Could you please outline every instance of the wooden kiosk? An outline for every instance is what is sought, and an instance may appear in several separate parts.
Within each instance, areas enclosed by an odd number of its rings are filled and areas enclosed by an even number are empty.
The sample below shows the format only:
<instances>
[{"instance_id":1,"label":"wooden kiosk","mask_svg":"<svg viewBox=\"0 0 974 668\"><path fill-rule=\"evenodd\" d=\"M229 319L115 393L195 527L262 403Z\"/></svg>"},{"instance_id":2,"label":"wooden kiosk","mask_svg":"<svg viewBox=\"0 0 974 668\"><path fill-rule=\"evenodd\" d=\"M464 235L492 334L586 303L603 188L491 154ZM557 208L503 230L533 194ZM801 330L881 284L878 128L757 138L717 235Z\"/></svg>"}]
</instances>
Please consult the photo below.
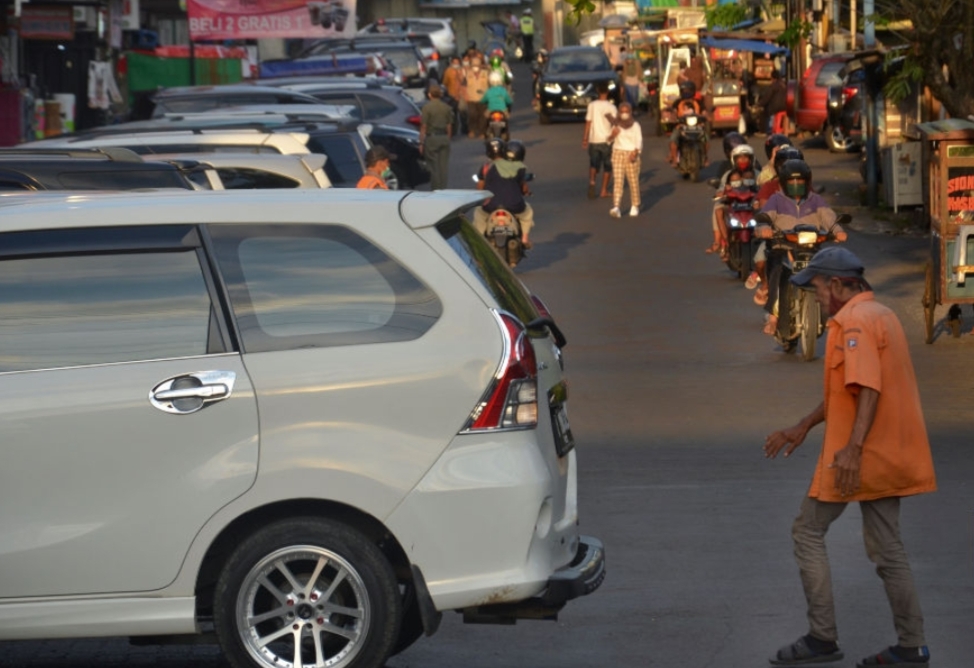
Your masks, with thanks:
<instances>
[{"instance_id":1,"label":"wooden kiosk","mask_svg":"<svg viewBox=\"0 0 974 668\"><path fill-rule=\"evenodd\" d=\"M961 119L950 119L916 125L913 135L923 141L923 158L920 164L929 166L924 175L923 190L928 212L931 236L931 256L927 264L923 300L927 344L934 342L936 329L935 312L937 305L974 303L974 123Z\"/></svg>"}]
</instances>

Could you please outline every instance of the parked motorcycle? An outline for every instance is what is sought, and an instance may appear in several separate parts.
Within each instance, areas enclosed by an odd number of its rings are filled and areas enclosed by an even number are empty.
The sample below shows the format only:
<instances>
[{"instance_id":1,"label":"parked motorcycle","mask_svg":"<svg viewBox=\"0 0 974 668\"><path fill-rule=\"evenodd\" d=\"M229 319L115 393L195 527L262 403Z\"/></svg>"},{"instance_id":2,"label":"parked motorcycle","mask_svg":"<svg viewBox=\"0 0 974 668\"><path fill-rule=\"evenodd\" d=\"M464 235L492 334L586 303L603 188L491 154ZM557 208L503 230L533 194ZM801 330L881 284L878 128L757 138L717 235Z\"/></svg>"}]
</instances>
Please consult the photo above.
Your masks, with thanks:
<instances>
[{"instance_id":1,"label":"parked motorcycle","mask_svg":"<svg viewBox=\"0 0 974 668\"><path fill-rule=\"evenodd\" d=\"M785 247L788 251L789 261L783 264L779 285L780 305L775 339L786 353L794 352L799 346L803 361L815 359L817 338L825 331L825 319L813 291L799 288L790 282L791 276L805 268L824 243L834 239L832 232L824 232L811 225L800 224L787 231L776 230L769 243L778 248ZM849 215L843 214L836 220L836 225L845 225L852 219Z\"/></svg>"},{"instance_id":2,"label":"parked motorcycle","mask_svg":"<svg viewBox=\"0 0 974 668\"><path fill-rule=\"evenodd\" d=\"M488 116L488 125L486 133L486 140L488 141L494 138L502 138L505 142L510 139L509 130L508 119L507 115L500 111L491 111Z\"/></svg>"},{"instance_id":3,"label":"parked motorcycle","mask_svg":"<svg viewBox=\"0 0 974 668\"><path fill-rule=\"evenodd\" d=\"M501 258L513 269L524 257L526 252L523 244L520 223L516 215L502 208L499 208L489 214L484 235ZM481 174L476 174L472 177L475 184L481 180ZM533 174L528 174L527 180L533 180Z\"/></svg>"},{"instance_id":4,"label":"parked motorcycle","mask_svg":"<svg viewBox=\"0 0 974 668\"><path fill-rule=\"evenodd\" d=\"M685 178L689 178L693 182L697 182L702 168L705 161L704 148L706 137L706 122L704 117L691 113L683 116L680 120L680 134L678 140L678 170Z\"/></svg>"}]
</instances>

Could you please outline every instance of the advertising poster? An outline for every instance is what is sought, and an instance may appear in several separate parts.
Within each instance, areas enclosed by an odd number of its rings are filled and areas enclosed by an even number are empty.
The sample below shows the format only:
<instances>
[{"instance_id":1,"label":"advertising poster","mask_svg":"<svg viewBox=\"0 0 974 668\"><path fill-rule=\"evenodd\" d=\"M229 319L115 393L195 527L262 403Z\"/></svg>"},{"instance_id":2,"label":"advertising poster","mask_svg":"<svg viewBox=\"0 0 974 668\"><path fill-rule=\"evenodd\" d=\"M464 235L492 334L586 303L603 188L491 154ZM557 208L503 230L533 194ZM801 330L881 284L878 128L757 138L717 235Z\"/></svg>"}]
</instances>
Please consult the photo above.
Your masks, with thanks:
<instances>
[{"instance_id":1,"label":"advertising poster","mask_svg":"<svg viewBox=\"0 0 974 668\"><path fill-rule=\"evenodd\" d=\"M187 10L189 18L189 29L192 40L222 40L276 38L319 38L336 36L351 37L355 32L356 0L187 0Z\"/></svg>"}]
</instances>

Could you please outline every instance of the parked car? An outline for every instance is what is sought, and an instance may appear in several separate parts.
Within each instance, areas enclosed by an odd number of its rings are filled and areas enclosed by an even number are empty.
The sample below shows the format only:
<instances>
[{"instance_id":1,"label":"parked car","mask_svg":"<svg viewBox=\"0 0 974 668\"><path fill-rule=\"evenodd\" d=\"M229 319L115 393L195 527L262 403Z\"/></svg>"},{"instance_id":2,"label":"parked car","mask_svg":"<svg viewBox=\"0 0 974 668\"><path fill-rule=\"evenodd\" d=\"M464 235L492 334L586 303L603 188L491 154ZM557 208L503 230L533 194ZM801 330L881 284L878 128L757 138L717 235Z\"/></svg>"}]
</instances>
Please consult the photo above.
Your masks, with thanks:
<instances>
[{"instance_id":1,"label":"parked car","mask_svg":"<svg viewBox=\"0 0 974 668\"><path fill-rule=\"evenodd\" d=\"M554 49L540 74L538 83L540 98L539 119L542 124L548 123L553 116L584 118L589 102L597 98L596 88L601 83L608 84L611 98L618 103L621 98L617 80L618 76L603 50L595 47L579 46L569 46Z\"/></svg>"},{"instance_id":2,"label":"parked car","mask_svg":"<svg viewBox=\"0 0 974 668\"><path fill-rule=\"evenodd\" d=\"M324 170L327 156L316 153L301 155L281 155L230 153L191 153L187 154L155 154L150 157L151 162L162 162L187 168L187 178L200 189L214 190L289 188L330 188L331 184Z\"/></svg>"},{"instance_id":3,"label":"parked car","mask_svg":"<svg viewBox=\"0 0 974 668\"><path fill-rule=\"evenodd\" d=\"M322 103L339 106L352 107L351 116L359 120L397 126L419 128L421 121L419 108L414 100L403 92L402 87L391 85L383 85L377 82L345 79L319 80L312 82L301 82L299 78L290 78L280 85L286 88L314 96Z\"/></svg>"},{"instance_id":4,"label":"parked car","mask_svg":"<svg viewBox=\"0 0 974 668\"><path fill-rule=\"evenodd\" d=\"M375 22L366 25L358 31L357 35L411 33L428 34L441 57L450 57L457 54L456 34L452 22L452 18L439 18L425 17L423 18L392 18L384 19L382 24Z\"/></svg>"},{"instance_id":5,"label":"parked car","mask_svg":"<svg viewBox=\"0 0 974 668\"><path fill-rule=\"evenodd\" d=\"M194 189L189 176L190 169L184 166L144 161L137 153L123 148L85 149L49 149L29 147L16 149L0 149L0 192L25 192L52 190L122 190L160 188Z\"/></svg>"},{"instance_id":6,"label":"parked car","mask_svg":"<svg viewBox=\"0 0 974 668\"><path fill-rule=\"evenodd\" d=\"M794 87L792 117L798 131L810 133L826 133L828 114L828 87L842 84L839 74L845 64L853 57L853 53L840 53L838 54L829 54L813 57L811 64Z\"/></svg>"},{"instance_id":7,"label":"parked car","mask_svg":"<svg viewBox=\"0 0 974 668\"><path fill-rule=\"evenodd\" d=\"M418 47L429 77L437 81L441 79L440 56L429 34L407 32L396 36L399 41L408 41ZM389 42L390 36L378 34L372 35L357 35L353 41L357 48L361 48L371 43Z\"/></svg>"},{"instance_id":8,"label":"parked car","mask_svg":"<svg viewBox=\"0 0 974 668\"><path fill-rule=\"evenodd\" d=\"M604 579L604 551L599 540L578 534L576 445L568 421L561 333L551 316L458 212L483 200L482 192L399 193L307 189L221 192L171 192L0 198L0 329L0 470L0 554L0 620L0 640L132 636L142 643L217 640L233 668L277 668L296 664L351 668L375 668L438 626L443 611L462 611L467 622L512 622L519 618L552 619L569 600L594 592Z\"/></svg>"},{"instance_id":9,"label":"parked car","mask_svg":"<svg viewBox=\"0 0 974 668\"><path fill-rule=\"evenodd\" d=\"M324 58L296 59L292 58L262 60L259 67L259 79L249 81L253 84L277 86L280 79L312 77L339 80L373 80L382 83L392 83L401 82L402 76L397 71L394 65L375 53L359 53L350 52L329 54Z\"/></svg>"},{"instance_id":10,"label":"parked car","mask_svg":"<svg viewBox=\"0 0 974 668\"><path fill-rule=\"evenodd\" d=\"M377 53L394 65L402 80L396 82L407 88L426 88L429 76L420 48L407 40L398 40L393 37L388 42L368 39L358 44L354 39L328 38L316 42L303 52L293 62L298 63L313 63L316 58L330 59L333 54L353 52L358 53Z\"/></svg>"},{"instance_id":11,"label":"parked car","mask_svg":"<svg viewBox=\"0 0 974 668\"><path fill-rule=\"evenodd\" d=\"M19 145L28 148L67 148L71 149L124 147L141 155L156 153L243 152L247 153L306 154L312 152L307 148L308 135L301 133L267 132L253 127L192 129L176 128L165 130L138 132L127 132L114 129L121 126L109 126L75 135L64 135Z\"/></svg>"},{"instance_id":12,"label":"parked car","mask_svg":"<svg viewBox=\"0 0 974 668\"><path fill-rule=\"evenodd\" d=\"M158 118L171 113L187 113L207 111L224 107L247 105L278 104L315 104L320 103L315 98L295 91L273 87L266 87L247 84L236 84L232 85L177 87L160 90L153 97L154 106L151 117ZM131 120L141 120L136 117Z\"/></svg>"}]
</instances>

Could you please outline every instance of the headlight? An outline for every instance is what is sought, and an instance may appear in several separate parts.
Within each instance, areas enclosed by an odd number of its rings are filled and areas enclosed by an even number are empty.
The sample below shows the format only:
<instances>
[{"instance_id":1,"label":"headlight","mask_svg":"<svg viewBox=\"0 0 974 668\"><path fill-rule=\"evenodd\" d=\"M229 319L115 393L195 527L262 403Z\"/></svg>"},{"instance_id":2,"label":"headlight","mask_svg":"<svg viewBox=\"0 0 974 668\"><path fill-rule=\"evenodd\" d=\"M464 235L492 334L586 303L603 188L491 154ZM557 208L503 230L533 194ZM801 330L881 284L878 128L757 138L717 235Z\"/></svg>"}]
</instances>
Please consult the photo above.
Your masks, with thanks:
<instances>
[{"instance_id":1,"label":"headlight","mask_svg":"<svg viewBox=\"0 0 974 668\"><path fill-rule=\"evenodd\" d=\"M752 228L756 227L756 222L753 218L748 221L747 227Z\"/></svg>"},{"instance_id":2,"label":"headlight","mask_svg":"<svg viewBox=\"0 0 974 668\"><path fill-rule=\"evenodd\" d=\"M814 231L799 231L797 237L798 235L798 245L812 245L816 243L818 238L818 233Z\"/></svg>"},{"instance_id":3,"label":"headlight","mask_svg":"<svg viewBox=\"0 0 974 668\"><path fill-rule=\"evenodd\" d=\"M734 228L740 227L740 223L738 219L732 216L729 220L730 226Z\"/></svg>"},{"instance_id":4,"label":"headlight","mask_svg":"<svg viewBox=\"0 0 974 668\"><path fill-rule=\"evenodd\" d=\"M545 83L544 88L545 92L553 94L559 94L563 91L559 83Z\"/></svg>"},{"instance_id":5,"label":"headlight","mask_svg":"<svg viewBox=\"0 0 974 668\"><path fill-rule=\"evenodd\" d=\"M617 86L615 82L609 82L608 85L608 90L614 90Z\"/></svg>"},{"instance_id":6,"label":"headlight","mask_svg":"<svg viewBox=\"0 0 974 668\"><path fill-rule=\"evenodd\" d=\"M689 116L686 120L686 124L690 127L695 127L697 124L697 117L695 116Z\"/></svg>"}]
</instances>

